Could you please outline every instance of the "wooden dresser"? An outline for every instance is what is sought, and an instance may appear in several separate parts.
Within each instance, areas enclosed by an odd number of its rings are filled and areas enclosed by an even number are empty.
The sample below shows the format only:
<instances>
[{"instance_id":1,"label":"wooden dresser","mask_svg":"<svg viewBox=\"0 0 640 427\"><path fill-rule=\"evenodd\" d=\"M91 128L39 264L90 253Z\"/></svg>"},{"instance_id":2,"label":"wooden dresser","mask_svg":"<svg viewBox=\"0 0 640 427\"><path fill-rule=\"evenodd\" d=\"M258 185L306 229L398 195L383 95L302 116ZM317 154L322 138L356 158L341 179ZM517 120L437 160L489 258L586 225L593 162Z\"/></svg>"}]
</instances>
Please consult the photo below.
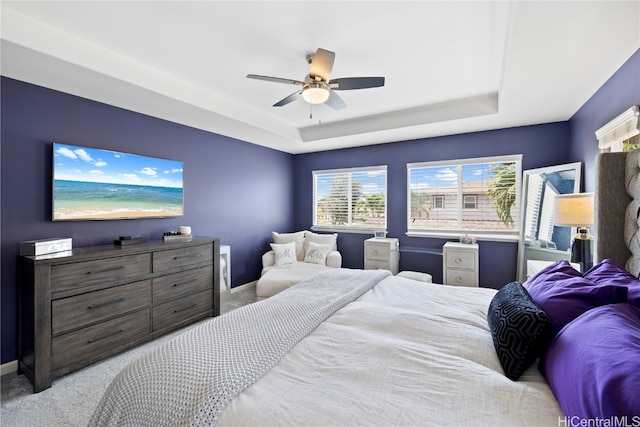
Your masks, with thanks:
<instances>
[{"instance_id":1,"label":"wooden dresser","mask_svg":"<svg viewBox=\"0 0 640 427\"><path fill-rule=\"evenodd\" d=\"M27 375L33 383L35 393L50 387L53 378L66 374L203 318L220 314L219 242L217 238L194 238L188 241L156 241L128 246L106 245L76 248L70 251L38 256L20 256L19 261L19 311L18 352L19 372Z\"/></svg>"}]
</instances>

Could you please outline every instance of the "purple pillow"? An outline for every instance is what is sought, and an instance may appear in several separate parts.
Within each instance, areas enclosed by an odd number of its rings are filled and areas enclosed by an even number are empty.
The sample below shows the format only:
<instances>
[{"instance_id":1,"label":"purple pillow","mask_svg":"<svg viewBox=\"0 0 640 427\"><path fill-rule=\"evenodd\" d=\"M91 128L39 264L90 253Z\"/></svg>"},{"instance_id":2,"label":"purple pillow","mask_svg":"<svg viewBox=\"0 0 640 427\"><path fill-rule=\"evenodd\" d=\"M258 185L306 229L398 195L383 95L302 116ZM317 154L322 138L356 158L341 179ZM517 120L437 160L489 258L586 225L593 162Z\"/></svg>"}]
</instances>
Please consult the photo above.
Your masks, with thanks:
<instances>
[{"instance_id":1,"label":"purple pillow","mask_svg":"<svg viewBox=\"0 0 640 427\"><path fill-rule=\"evenodd\" d=\"M540 365L542 372L566 416L570 418L575 417L584 420L619 418L626 416L629 423L640 414L640 308L627 304L615 304L596 308L585 313L566 326L552 341L547 352Z\"/></svg>"},{"instance_id":2,"label":"purple pillow","mask_svg":"<svg viewBox=\"0 0 640 427\"><path fill-rule=\"evenodd\" d=\"M582 274L571 266L569 262L565 260L561 260L547 266L531 277L525 282L525 287L528 284L551 280L560 280L575 277L582 277Z\"/></svg>"},{"instance_id":3,"label":"purple pillow","mask_svg":"<svg viewBox=\"0 0 640 427\"><path fill-rule=\"evenodd\" d=\"M621 286L607 285L598 285L583 277L581 273L571 267L568 261L561 260L544 269L524 283L524 287L528 291L532 298L547 314L551 320L553 335L557 334L564 326L585 312L593 308L604 305L626 302L627 294L627 289Z\"/></svg>"},{"instance_id":4,"label":"purple pillow","mask_svg":"<svg viewBox=\"0 0 640 427\"><path fill-rule=\"evenodd\" d=\"M637 307L640 307L640 280L636 278L628 271L610 259L606 259L592 268L583 276L598 285L602 285L606 284L624 286L628 288L628 293L627 302Z\"/></svg>"}]
</instances>

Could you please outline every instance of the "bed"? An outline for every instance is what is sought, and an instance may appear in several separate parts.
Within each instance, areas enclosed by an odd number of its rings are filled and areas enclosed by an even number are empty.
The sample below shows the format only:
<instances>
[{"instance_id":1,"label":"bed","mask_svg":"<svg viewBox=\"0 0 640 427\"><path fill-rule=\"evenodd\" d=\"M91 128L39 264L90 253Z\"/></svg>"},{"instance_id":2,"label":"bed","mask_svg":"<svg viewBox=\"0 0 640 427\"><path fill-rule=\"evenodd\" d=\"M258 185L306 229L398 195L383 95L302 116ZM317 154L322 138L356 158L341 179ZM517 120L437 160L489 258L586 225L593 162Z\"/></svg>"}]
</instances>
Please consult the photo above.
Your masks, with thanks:
<instances>
[{"instance_id":1,"label":"bed","mask_svg":"<svg viewBox=\"0 0 640 427\"><path fill-rule=\"evenodd\" d=\"M640 247L637 230L640 195L627 196L612 222L611 203L619 204L620 196L603 204L600 195L621 187L640 192L638 152L632 155L606 154L598 158L598 257L607 259L582 276L563 260L543 270L523 285L514 281L500 289L467 288L418 282L382 271L338 269L324 272L272 297L207 321L125 368L110 385L90 421L91 426L125 425L148 426L205 425L311 425L556 426L609 417L640 424L640 280ZM605 245L602 230L612 233L628 249ZM636 217L623 226L619 218L632 216ZM627 164L627 176L620 172L620 162Z\"/></svg>"}]
</instances>

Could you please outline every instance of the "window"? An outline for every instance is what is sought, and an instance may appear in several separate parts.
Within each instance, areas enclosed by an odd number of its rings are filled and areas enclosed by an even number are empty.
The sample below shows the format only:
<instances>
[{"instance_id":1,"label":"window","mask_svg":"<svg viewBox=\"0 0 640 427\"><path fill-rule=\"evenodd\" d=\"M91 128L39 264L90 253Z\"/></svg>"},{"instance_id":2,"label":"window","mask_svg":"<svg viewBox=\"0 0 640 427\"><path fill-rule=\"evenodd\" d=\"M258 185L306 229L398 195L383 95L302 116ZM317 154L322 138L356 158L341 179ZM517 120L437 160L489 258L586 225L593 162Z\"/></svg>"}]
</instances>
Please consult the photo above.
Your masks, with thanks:
<instances>
[{"instance_id":1,"label":"window","mask_svg":"<svg viewBox=\"0 0 640 427\"><path fill-rule=\"evenodd\" d=\"M434 196L433 197L433 205L434 209L444 209L444 196L442 195L436 195Z\"/></svg>"},{"instance_id":2,"label":"window","mask_svg":"<svg viewBox=\"0 0 640 427\"><path fill-rule=\"evenodd\" d=\"M595 132L598 143L598 148L602 151L610 151L614 152L627 151L631 151L638 147L640 130L640 106L634 105L606 124L597 130Z\"/></svg>"},{"instance_id":3,"label":"window","mask_svg":"<svg viewBox=\"0 0 640 427\"><path fill-rule=\"evenodd\" d=\"M408 234L419 236L458 236L463 233L492 238L516 239L519 235L519 219L521 155L407 164L408 188Z\"/></svg>"},{"instance_id":4,"label":"window","mask_svg":"<svg viewBox=\"0 0 640 427\"><path fill-rule=\"evenodd\" d=\"M475 195L464 195L463 198L463 209L477 209L477 196Z\"/></svg>"},{"instance_id":5,"label":"window","mask_svg":"<svg viewBox=\"0 0 640 427\"><path fill-rule=\"evenodd\" d=\"M377 166L375 167L313 171L313 229L351 230L356 231L386 230L387 198L386 199L387 187L386 182L387 166Z\"/></svg>"}]
</instances>

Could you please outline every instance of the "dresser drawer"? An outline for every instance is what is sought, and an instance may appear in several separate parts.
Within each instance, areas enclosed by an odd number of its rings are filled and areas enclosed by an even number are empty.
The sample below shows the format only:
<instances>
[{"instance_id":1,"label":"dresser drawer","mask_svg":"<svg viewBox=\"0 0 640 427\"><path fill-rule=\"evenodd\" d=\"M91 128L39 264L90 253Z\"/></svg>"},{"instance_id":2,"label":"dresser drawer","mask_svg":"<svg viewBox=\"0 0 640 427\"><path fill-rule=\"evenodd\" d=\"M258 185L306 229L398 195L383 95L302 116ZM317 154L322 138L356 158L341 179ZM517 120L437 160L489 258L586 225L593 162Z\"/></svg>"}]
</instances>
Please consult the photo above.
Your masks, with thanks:
<instances>
[{"instance_id":1,"label":"dresser drawer","mask_svg":"<svg viewBox=\"0 0 640 427\"><path fill-rule=\"evenodd\" d=\"M455 268L471 270L475 270L476 267L475 262L476 258L474 252L463 251L459 251L451 250L447 252L446 259L446 268Z\"/></svg>"},{"instance_id":2,"label":"dresser drawer","mask_svg":"<svg viewBox=\"0 0 640 427\"><path fill-rule=\"evenodd\" d=\"M88 261L79 262L70 264L53 265L51 268L51 290L54 292L74 289L87 286L113 283L117 281L151 273L151 253L146 253L121 257L117 257Z\"/></svg>"},{"instance_id":3,"label":"dresser drawer","mask_svg":"<svg viewBox=\"0 0 640 427\"><path fill-rule=\"evenodd\" d=\"M213 288L209 290L195 294L159 305L153 308L153 332L160 331L175 324L213 309Z\"/></svg>"},{"instance_id":4,"label":"dresser drawer","mask_svg":"<svg viewBox=\"0 0 640 427\"><path fill-rule=\"evenodd\" d=\"M213 264L213 244L167 250L159 251L153 253L153 272L156 272L204 264L208 262Z\"/></svg>"},{"instance_id":5,"label":"dresser drawer","mask_svg":"<svg viewBox=\"0 0 640 427\"><path fill-rule=\"evenodd\" d=\"M84 365L100 359L123 349L132 341L146 337L150 332L149 308L114 319L91 326L80 330L61 335L52 339L52 367L54 371L68 366L80 364Z\"/></svg>"},{"instance_id":6,"label":"dresser drawer","mask_svg":"<svg viewBox=\"0 0 640 427\"><path fill-rule=\"evenodd\" d=\"M213 265L204 267L193 269L156 278L153 279L153 303L156 304L188 295L200 291L206 290L212 288L213 284Z\"/></svg>"},{"instance_id":7,"label":"dresser drawer","mask_svg":"<svg viewBox=\"0 0 640 427\"><path fill-rule=\"evenodd\" d=\"M388 260L390 252L390 246L387 244L378 244L368 243L365 245L366 251L366 259L384 260Z\"/></svg>"},{"instance_id":8,"label":"dresser drawer","mask_svg":"<svg viewBox=\"0 0 640 427\"><path fill-rule=\"evenodd\" d=\"M458 270L452 269L447 269L446 274L446 285L469 286L478 286L476 282L476 274L474 271Z\"/></svg>"},{"instance_id":9,"label":"dresser drawer","mask_svg":"<svg viewBox=\"0 0 640 427\"><path fill-rule=\"evenodd\" d=\"M147 306L151 304L151 280L147 280L128 284L52 301L52 334L54 335L100 321Z\"/></svg>"}]
</instances>

